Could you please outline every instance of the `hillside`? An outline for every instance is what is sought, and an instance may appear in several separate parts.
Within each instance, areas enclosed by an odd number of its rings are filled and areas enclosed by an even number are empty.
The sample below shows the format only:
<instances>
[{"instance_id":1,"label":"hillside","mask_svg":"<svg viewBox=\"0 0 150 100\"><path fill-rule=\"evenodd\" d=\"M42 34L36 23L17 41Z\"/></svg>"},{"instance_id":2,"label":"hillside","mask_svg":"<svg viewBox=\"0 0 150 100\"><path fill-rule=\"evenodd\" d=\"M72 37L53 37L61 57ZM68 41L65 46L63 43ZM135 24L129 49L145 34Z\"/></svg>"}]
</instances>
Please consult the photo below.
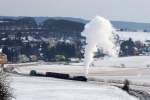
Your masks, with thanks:
<instances>
[{"instance_id":1,"label":"hillside","mask_svg":"<svg viewBox=\"0 0 150 100\"><path fill-rule=\"evenodd\" d=\"M120 21L111 21L114 27L117 29L132 30L132 31L139 30L150 31L150 23L144 23L134 22ZM31 17L35 19L38 25L42 23L46 20L48 19L55 20L64 20L74 22L81 23L81 25L83 25L87 23L88 22L90 21L88 20L87 20L80 18L65 17ZM24 17L28 17L26 16L17 16L19 17L11 16L0 16L0 20L3 19L12 19L14 20L19 19Z\"/></svg>"},{"instance_id":2,"label":"hillside","mask_svg":"<svg viewBox=\"0 0 150 100\"><path fill-rule=\"evenodd\" d=\"M150 23L142 23L132 22L118 21L112 21L112 25L113 24L115 28L120 29L134 30L144 30L147 31L145 30L150 31Z\"/></svg>"}]
</instances>

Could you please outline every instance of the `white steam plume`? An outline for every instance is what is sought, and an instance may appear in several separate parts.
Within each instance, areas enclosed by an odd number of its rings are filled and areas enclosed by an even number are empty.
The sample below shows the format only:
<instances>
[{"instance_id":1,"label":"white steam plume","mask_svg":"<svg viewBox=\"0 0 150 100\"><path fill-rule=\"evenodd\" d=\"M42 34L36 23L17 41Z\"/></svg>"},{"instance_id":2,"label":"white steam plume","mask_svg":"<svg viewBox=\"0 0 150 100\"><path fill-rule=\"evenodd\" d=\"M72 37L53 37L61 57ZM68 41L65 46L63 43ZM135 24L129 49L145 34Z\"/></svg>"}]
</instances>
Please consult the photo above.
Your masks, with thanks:
<instances>
[{"instance_id":1,"label":"white steam plume","mask_svg":"<svg viewBox=\"0 0 150 100\"><path fill-rule=\"evenodd\" d=\"M89 67L93 60L94 52L97 51L97 46L102 48L104 52L108 54L109 56L116 57L117 55L113 38L114 37L113 33L115 30L112 26L110 22L106 19L102 17L98 16L95 17L95 18L85 25L85 29L84 30L81 34L86 37L86 41L87 45L85 47L84 61L86 66L86 74L88 74L88 71Z\"/></svg>"}]
</instances>

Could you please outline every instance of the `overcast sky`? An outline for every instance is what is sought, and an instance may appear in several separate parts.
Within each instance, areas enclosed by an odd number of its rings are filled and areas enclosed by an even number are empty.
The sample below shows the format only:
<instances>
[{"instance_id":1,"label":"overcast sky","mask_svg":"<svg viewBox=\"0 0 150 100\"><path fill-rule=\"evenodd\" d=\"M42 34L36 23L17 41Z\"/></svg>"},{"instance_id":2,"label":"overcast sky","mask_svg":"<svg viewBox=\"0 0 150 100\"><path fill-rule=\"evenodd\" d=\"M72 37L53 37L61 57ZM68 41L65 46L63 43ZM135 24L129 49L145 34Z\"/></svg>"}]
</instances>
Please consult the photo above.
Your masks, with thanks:
<instances>
[{"instance_id":1,"label":"overcast sky","mask_svg":"<svg viewBox=\"0 0 150 100\"><path fill-rule=\"evenodd\" d=\"M0 17L1 15L10 16L57 16L70 17L74 17L81 18L90 19L97 15L100 15L107 18L111 20L121 20L128 21L145 22L150 23L150 0L0 0Z\"/></svg>"}]
</instances>

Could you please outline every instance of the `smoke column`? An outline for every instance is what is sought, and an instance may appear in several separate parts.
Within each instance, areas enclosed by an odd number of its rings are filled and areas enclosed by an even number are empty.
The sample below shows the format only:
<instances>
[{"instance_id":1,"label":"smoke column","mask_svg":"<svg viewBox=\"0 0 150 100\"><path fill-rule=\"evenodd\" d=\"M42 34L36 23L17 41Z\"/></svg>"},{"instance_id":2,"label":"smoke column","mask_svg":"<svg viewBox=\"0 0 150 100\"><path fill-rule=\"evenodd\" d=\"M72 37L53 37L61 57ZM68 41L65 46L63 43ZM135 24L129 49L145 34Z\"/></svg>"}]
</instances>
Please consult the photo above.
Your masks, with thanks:
<instances>
[{"instance_id":1,"label":"smoke column","mask_svg":"<svg viewBox=\"0 0 150 100\"><path fill-rule=\"evenodd\" d=\"M110 22L106 19L102 17L98 16L95 17L95 18L85 25L85 28L81 34L82 34L82 36L86 37L86 43L84 57L84 61L86 68L85 67L86 73L85 72L86 76L88 74L88 70L90 65L93 61L94 52L98 51L97 50L97 47L99 47L103 49L104 53L108 54L109 56L116 57L117 55L116 48L115 50L114 38L113 40L114 35L113 33L115 30L112 26Z\"/></svg>"}]
</instances>

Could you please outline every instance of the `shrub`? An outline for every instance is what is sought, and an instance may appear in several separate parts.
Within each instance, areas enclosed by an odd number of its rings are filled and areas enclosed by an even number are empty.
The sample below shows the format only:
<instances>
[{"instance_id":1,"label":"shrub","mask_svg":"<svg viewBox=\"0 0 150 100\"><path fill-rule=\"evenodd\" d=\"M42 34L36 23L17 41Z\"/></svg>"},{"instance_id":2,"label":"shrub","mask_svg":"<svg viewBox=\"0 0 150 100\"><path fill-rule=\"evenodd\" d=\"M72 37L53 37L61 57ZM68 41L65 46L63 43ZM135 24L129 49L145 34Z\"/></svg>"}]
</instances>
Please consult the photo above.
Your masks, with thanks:
<instances>
[{"instance_id":1,"label":"shrub","mask_svg":"<svg viewBox=\"0 0 150 100\"><path fill-rule=\"evenodd\" d=\"M0 100L9 100L13 97L12 96L9 85L8 80L7 82L7 78L8 74L7 76L4 72L0 72Z\"/></svg>"}]
</instances>

